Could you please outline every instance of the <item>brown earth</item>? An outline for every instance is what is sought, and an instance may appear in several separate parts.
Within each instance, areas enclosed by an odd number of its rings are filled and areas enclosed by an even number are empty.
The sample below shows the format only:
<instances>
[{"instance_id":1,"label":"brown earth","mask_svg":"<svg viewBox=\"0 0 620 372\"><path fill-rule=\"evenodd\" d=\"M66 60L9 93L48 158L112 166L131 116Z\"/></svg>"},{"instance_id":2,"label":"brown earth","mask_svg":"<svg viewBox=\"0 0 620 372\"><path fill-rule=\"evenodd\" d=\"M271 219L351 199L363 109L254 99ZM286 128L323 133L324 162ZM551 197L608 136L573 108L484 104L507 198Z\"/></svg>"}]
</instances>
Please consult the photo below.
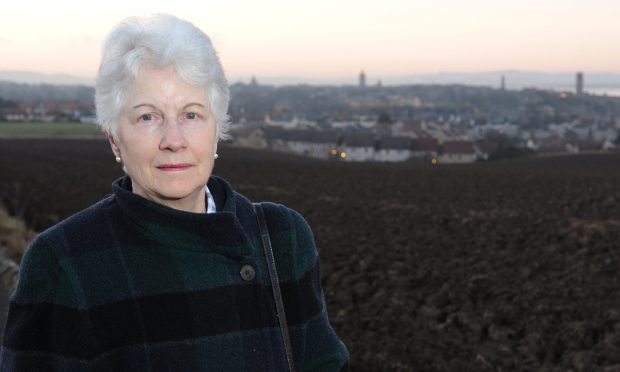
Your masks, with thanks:
<instances>
[{"instance_id":1,"label":"brown earth","mask_svg":"<svg viewBox=\"0 0 620 372\"><path fill-rule=\"evenodd\" d=\"M285 204L300 211L312 225L322 261L322 276L331 322L352 353L351 371L620 371L620 154L611 154L540 158L459 166L430 167L417 164L350 164L318 161L273 153L222 147L214 173L228 179L236 189L255 201L268 200ZM110 193L110 182L122 174L104 140L0 140L0 198L12 213L23 216L31 227L40 230Z\"/></svg>"}]
</instances>

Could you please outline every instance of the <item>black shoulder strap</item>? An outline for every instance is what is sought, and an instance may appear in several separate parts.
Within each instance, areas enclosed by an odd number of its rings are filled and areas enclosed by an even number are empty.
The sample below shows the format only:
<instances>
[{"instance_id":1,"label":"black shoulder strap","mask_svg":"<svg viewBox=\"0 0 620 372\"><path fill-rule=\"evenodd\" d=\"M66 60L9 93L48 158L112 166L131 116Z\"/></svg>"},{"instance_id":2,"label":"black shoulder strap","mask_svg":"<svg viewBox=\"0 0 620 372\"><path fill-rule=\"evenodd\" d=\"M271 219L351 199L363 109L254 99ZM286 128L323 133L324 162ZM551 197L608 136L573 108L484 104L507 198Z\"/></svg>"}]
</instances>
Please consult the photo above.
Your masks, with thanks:
<instances>
[{"instance_id":1,"label":"black shoulder strap","mask_svg":"<svg viewBox=\"0 0 620 372\"><path fill-rule=\"evenodd\" d=\"M283 339L290 372L295 372L295 368L293 360L293 354L288 329L285 312L280 289L271 243L267 227L265 216L262 207L258 202L253 204L257 218L263 247L273 291L276 307L277 315Z\"/></svg>"}]
</instances>

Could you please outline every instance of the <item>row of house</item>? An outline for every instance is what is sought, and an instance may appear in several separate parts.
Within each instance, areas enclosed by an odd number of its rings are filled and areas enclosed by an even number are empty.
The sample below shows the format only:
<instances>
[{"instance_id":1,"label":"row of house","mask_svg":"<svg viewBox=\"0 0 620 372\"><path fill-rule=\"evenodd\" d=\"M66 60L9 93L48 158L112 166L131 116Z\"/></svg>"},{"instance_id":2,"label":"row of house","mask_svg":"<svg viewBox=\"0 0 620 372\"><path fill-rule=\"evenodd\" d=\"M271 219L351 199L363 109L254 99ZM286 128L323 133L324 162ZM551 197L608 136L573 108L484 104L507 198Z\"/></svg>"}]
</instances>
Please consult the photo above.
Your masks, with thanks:
<instances>
[{"instance_id":1,"label":"row of house","mask_svg":"<svg viewBox=\"0 0 620 372\"><path fill-rule=\"evenodd\" d=\"M304 130L294 129L288 130L277 127L242 127L231 130L234 144L239 146L285 152L321 159L338 159L344 161L373 161L394 162L415 160L444 163L469 163L475 161L480 155L473 143L466 140L441 142L434 138L429 137L421 138L414 138L402 136L378 136L368 132L342 132L335 130Z\"/></svg>"},{"instance_id":2,"label":"row of house","mask_svg":"<svg viewBox=\"0 0 620 372\"><path fill-rule=\"evenodd\" d=\"M94 108L92 104L81 104L70 102L57 103L55 102L39 103L27 102L20 102L17 107L6 108L0 111L0 120L4 120L10 122L72 122L76 121L90 123L95 123L95 118Z\"/></svg>"}]
</instances>

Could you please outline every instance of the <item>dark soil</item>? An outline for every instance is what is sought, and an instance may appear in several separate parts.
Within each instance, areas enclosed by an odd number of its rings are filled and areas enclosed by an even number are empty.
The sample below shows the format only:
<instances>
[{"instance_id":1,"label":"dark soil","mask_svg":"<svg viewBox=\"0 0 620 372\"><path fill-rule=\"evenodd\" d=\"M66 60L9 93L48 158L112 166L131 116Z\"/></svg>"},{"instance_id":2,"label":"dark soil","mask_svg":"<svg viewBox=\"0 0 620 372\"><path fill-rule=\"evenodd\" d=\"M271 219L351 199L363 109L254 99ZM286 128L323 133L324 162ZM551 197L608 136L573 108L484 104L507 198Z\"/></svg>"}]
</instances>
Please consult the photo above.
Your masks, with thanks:
<instances>
[{"instance_id":1,"label":"dark soil","mask_svg":"<svg viewBox=\"0 0 620 372\"><path fill-rule=\"evenodd\" d=\"M537 158L469 165L429 167L418 164L350 164L318 161L273 153L222 147L214 173L228 179L236 189L255 201L268 200L285 204L300 211L312 225L322 261L322 276L331 322L352 353L351 371L620 371L620 154ZM93 140L0 140L0 198L12 213L22 215L30 226L40 230L110 193L110 182L122 173L105 142Z\"/></svg>"}]
</instances>

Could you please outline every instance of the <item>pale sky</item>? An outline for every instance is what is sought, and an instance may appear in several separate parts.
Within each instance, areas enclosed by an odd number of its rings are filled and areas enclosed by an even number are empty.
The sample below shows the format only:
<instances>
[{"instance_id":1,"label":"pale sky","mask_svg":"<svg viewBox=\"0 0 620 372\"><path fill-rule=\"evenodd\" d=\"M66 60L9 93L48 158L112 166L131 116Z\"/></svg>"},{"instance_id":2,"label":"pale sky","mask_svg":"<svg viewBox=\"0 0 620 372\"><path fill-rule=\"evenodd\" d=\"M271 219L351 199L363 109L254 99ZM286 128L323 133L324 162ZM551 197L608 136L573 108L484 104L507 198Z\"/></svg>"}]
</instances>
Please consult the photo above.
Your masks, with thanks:
<instances>
[{"instance_id":1,"label":"pale sky","mask_svg":"<svg viewBox=\"0 0 620 372\"><path fill-rule=\"evenodd\" d=\"M229 78L291 76L309 78L331 78L355 76L363 69L374 77L442 72L479 72L515 69L526 71L555 72L620 72L620 1L614 0L305 0L200 0L103 1L67 0L5 0L0 8L0 71L12 70L68 74L83 77L94 77L98 67L102 40L115 24L127 16L145 16L161 12L170 13L193 22L212 38Z\"/></svg>"}]
</instances>

